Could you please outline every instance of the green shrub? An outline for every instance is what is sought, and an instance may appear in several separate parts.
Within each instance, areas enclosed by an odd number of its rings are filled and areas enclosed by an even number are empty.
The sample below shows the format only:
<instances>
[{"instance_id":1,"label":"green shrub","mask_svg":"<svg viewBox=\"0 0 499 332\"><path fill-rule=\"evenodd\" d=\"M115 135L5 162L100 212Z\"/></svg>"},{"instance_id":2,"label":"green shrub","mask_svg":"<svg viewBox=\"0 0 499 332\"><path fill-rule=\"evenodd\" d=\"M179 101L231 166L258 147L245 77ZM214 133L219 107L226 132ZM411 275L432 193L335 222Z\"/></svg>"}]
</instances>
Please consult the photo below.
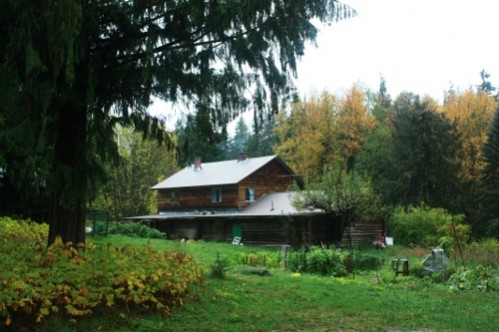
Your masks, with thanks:
<instances>
[{"instance_id":1,"label":"green shrub","mask_svg":"<svg viewBox=\"0 0 499 332\"><path fill-rule=\"evenodd\" d=\"M304 272L325 275L344 276L348 274L347 266L357 271L378 270L384 265L385 261L384 255L361 250L354 250L354 251L331 248L313 246L308 249L303 248L291 252L289 256L289 261L288 265L291 271L296 272Z\"/></svg>"},{"instance_id":2,"label":"green shrub","mask_svg":"<svg viewBox=\"0 0 499 332\"><path fill-rule=\"evenodd\" d=\"M465 258L464 256L465 261L475 264L486 266L499 266L499 240L492 238L488 239L485 239L481 241L471 243L465 246L463 250Z\"/></svg>"},{"instance_id":3,"label":"green shrub","mask_svg":"<svg viewBox=\"0 0 499 332\"><path fill-rule=\"evenodd\" d=\"M346 257L348 256L348 252L344 252L338 249L333 249L315 246L311 246L308 250L301 249L294 253L290 254L289 265L291 270L297 272L305 272L325 275L344 276L347 274L346 265Z\"/></svg>"},{"instance_id":4,"label":"green shrub","mask_svg":"<svg viewBox=\"0 0 499 332\"><path fill-rule=\"evenodd\" d=\"M359 270L376 270L382 267L385 261L384 257L379 255L368 252L364 252L360 250L354 250L351 256L351 263L354 269Z\"/></svg>"},{"instance_id":5,"label":"green shrub","mask_svg":"<svg viewBox=\"0 0 499 332\"><path fill-rule=\"evenodd\" d=\"M15 220L8 217L0 217L0 242L21 243L40 242L46 240L48 236L48 232L49 226L46 224L39 224L33 221L29 220Z\"/></svg>"},{"instance_id":6,"label":"green shrub","mask_svg":"<svg viewBox=\"0 0 499 332\"><path fill-rule=\"evenodd\" d=\"M211 268L211 276L215 278L221 279L225 279L227 269L229 264L227 259L221 259L219 253L217 253L217 256L214 264L210 266Z\"/></svg>"},{"instance_id":7,"label":"green shrub","mask_svg":"<svg viewBox=\"0 0 499 332\"><path fill-rule=\"evenodd\" d=\"M457 216L453 216L444 209L438 208L430 208L422 204L420 207L409 207L406 209L401 208L397 209L388 222L389 233L393 236L397 244L409 246L413 246L434 247L438 245L442 237L446 237L441 242L449 251L452 247L453 239L456 233L459 240L463 243L468 242L470 230L469 226L461 223L464 218L462 215ZM455 228L451 227L454 221Z\"/></svg>"},{"instance_id":8,"label":"green shrub","mask_svg":"<svg viewBox=\"0 0 499 332\"><path fill-rule=\"evenodd\" d=\"M132 237L149 238L166 238L166 234L158 230L139 223L131 222L124 223L110 223L108 234L116 234L128 236Z\"/></svg>"},{"instance_id":9,"label":"green shrub","mask_svg":"<svg viewBox=\"0 0 499 332\"><path fill-rule=\"evenodd\" d=\"M479 266L470 267L466 268L462 267L458 268L456 272L451 276L448 282L453 290L471 290L494 291L499 290L499 269L495 268L478 265Z\"/></svg>"},{"instance_id":10,"label":"green shrub","mask_svg":"<svg viewBox=\"0 0 499 332\"><path fill-rule=\"evenodd\" d=\"M305 248L301 248L295 251L291 251L289 254L288 261L288 266L291 271L296 272L305 272L306 268L306 252Z\"/></svg>"},{"instance_id":11,"label":"green shrub","mask_svg":"<svg viewBox=\"0 0 499 332\"><path fill-rule=\"evenodd\" d=\"M410 264L414 262L409 261L409 275L419 278L423 279L425 277L429 275L429 273L425 270L421 264Z\"/></svg>"},{"instance_id":12,"label":"green shrub","mask_svg":"<svg viewBox=\"0 0 499 332\"><path fill-rule=\"evenodd\" d=\"M258 252L244 253L240 253L238 256L238 263L246 265L254 266L277 267L279 264L279 257L278 253L274 253L262 251L256 251Z\"/></svg>"}]
</instances>

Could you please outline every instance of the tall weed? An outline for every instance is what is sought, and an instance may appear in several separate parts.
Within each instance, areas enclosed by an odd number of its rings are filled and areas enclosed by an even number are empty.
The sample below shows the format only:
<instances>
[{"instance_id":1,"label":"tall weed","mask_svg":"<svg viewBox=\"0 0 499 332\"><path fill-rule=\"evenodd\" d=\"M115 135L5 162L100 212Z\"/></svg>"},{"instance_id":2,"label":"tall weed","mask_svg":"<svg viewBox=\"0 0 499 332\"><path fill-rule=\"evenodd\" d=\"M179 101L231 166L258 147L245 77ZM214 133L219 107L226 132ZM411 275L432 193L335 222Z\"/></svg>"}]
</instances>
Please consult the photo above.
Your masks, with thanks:
<instances>
[{"instance_id":1,"label":"tall weed","mask_svg":"<svg viewBox=\"0 0 499 332\"><path fill-rule=\"evenodd\" d=\"M465 246L463 250L463 257L464 261L468 264L470 263L475 265L492 266L499 266L499 240L492 238L474 242L473 242Z\"/></svg>"}]
</instances>

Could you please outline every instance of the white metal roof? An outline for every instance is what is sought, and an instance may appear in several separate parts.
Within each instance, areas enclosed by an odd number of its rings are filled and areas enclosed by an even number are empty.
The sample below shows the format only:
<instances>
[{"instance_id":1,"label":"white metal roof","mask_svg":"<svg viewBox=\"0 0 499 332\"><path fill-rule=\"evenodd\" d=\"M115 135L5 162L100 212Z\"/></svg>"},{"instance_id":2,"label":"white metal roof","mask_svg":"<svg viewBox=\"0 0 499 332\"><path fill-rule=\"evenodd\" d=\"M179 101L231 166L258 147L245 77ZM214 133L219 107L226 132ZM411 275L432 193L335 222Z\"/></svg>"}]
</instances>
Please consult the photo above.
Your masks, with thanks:
<instances>
[{"instance_id":1,"label":"white metal roof","mask_svg":"<svg viewBox=\"0 0 499 332\"><path fill-rule=\"evenodd\" d=\"M309 215L324 214L324 211L318 209L302 211L295 209L292 204L293 196L297 195L297 192L283 192L281 193L273 193L264 195L252 205L241 211L233 211L222 213L204 213L207 211L195 212L182 212L163 214L130 217L125 219L148 219L152 220L157 219L185 219L208 218L222 218L244 217L248 218L253 217L266 217L289 216Z\"/></svg>"},{"instance_id":2,"label":"white metal roof","mask_svg":"<svg viewBox=\"0 0 499 332\"><path fill-rule=\"evenodd\" d=\"M279 157L276 154L269 156L253 158L248 158L243 161L233 160L206 163L202 163L200 169L195 169L194 165L188 166L161 182L152 187L152 189L162 189L177 188L222 185L236 184L274 159Z\"/></svg>"},{"instance_id":3,"label":"white metal roof","mask_svg":"<svg viewBox=\"0 0 499 332\"><path fill-rule=\"evenodd\" d=\"M293 198L299 193L295 192L280 192L276 193L266 194L259 199L252 205L240 212L239 216L264 216L293 215L323 213L321 210L313 210L301 211L296 209L292 204Z\"/></svg>"}]
</instances>

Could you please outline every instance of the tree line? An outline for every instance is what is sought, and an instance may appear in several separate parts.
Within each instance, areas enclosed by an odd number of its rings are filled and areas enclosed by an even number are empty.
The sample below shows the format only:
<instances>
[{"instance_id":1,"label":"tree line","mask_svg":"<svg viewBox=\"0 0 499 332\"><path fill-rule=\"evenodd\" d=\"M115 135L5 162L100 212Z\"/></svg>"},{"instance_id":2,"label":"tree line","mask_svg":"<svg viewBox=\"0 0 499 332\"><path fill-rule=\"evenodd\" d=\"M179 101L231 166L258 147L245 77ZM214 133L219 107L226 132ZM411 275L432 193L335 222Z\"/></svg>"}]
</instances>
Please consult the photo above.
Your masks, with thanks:
<instances>
[{"instance_id":1,"label":"tree line","mask_svg":"<svg viewBox=\"0 0 499 332\"><path fill-rule=\"evenodd\" d=\"M0 211L5 214L29 213L47 204L47 219L50 223L49 244L58 236L75 244L85 240L85 214L88 204L124 193L121 189L102 188L102 184L127 179L134 180L137 169L127 170L123 163L127 158L138 165L140 146L119 147L117 128L131 128L142 135L129 142L154 139L170 151L176 151L181 164L185 164L196 154L204 155L206 160L226 159L242 148L254 156L278 152L300 175L311 183L319 181L326 166L368 177L386 205L425 203L465 214L477 233L497 235L495 190L497 120L493 117L497 102L487 74L482 72L482 85L464 92L449 90L442 105L428 98L404 92L392 101L383 81L377 94L354 86L343 98L325 93L290 104L297 97L292 82L298 58L303 55L305 43L315 39L317 31L312 19L330 23L357 15L355 10L336 1L270 1L244 2L192 1L57 1L34 2L5 1L0 12L0 99ZM173 134L166 131L163 122L147 112L153 97L188 105L193 111ZM245 125L238 126L237 135L231 143L225 128L229 122L248 109L256 110L252 131L244 144ZM160 160L171 160L174 156L161 152ZM134 204L145 207L150 204L136 200ZM166 173L175 168L167 166L160 171Z\"/></svg>"},{"instance_id":2,"label":"tree line","mask_svg":"<svg viewBox=\"0 0 499 332\"><path fill-rule=\"evenodd\" d=\"M379 90L374 92L355 84L341 97L325 91L291 104L276 116L261 123L255 120L252 133L242 119L238 122L233 137L228 138L226 133L221 135L222 139L209 150L199 145L189 145L189 141L200 138L196 135L188 136L189 121L176 127L179 137L191 150L185 151L185 155L207 151L216 151L207 158L226 159L235 158L235 153L243 150L254 156L273 153L278 154L313 188L320 188L332 175L343 173L364 177L380 198L383 206L389 207L425 205L429 207L443 208L453 214L463 214L477 236L498 236L497 175L499 148L497 137L498 98L486 72L482 71L480 84L461 91L451 87L444 94L444 99L441 104L429 96L422 96L409 92L403 92L393 99L388 93L385 80L381 80ZM333 174L324 174L334 169Z\"/></svg>"},{"instance_id":3,"label":"tree line","mask_svg":"<svg viewBox=\"0 0 499 332\"><path fill-rule=\"evenodd\" d=\"M325 171L333 169L357 176L363 176L381 200L383 207L412 206L425 205L429 207L442 208L454 214L463 214L477 236L499 236L497 193L499 147L497 139L499 122L498 99L486 73L482 72L482 83L462 91L449 88L441 104L428 96L421 97L411 92L402 92L394 99L387 93L386 84L382 78L379 91L372 92L355 85L341 97L324 92L292 105L289 112L278 114L274 131L276 143L273 148L294 170L317 188L323 188L327 178Z\"/></svg>"}]
</instances>

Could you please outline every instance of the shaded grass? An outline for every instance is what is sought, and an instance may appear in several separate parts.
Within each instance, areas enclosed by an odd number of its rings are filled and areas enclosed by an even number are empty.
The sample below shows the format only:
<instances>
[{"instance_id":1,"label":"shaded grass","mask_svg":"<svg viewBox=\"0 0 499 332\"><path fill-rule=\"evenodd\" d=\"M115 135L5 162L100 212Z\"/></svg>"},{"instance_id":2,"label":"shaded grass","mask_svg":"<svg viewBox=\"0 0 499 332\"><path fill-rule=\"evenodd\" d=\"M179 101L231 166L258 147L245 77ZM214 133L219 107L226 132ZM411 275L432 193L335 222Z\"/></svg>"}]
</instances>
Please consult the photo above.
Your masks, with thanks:
<instances>
[{"instance_id":1,"label":"shaded grass","mask_svg":"<svg viewBox=\"0 0 499 332\"><path fill-rule=\"evenodd\" d=\"M217 253L233 262L225 280L207 277L206 287L193 292L190 300L182 307L177 307L169 317L145 312L137 312L125 315L118 312L102 311L87 319L72 324L56 318L40 329L47 331L192 331L393 331L411 331L427 329L433 331L499 331L499 292L483 293L472 291L454 292L444 285L428 283L413 277L395 277L387 264L380 270L344 278L324 277L303 274L299 275L276 269L271 269L272 276L260 276L243 273L245 266L237 265L236 258L238 254L266 250L274 253L276 249L205 242L183 243L173 241L133 239L117 236L93 240L98 244L112 242L116 245L143 245L146 241L160 249L184 251L197 258L207 271L216 258ZM386 258L411 255L409 252L397 252L397 248L377 252ZM425 257L409 257L413 265Z\"/></svg>"},{"instance_id":2,"label":"shaded grass","mask_svg":"<svg viewBox=\"0 0 499 332\"><path fill-rule=\"evenodd\" d=\"M391 329L412 330L426 328L442 331L495 331L499 326L499 321L496 315L499 297L495 294L452 293L445 287L435 285L426 291L418 286L411 288L411 284L398 284L378 285L366 280L369 276L360 280L305 276L294 278L289 273L275 272L272 277L264 278L234 274L226 281L211 281L211 293L206 295L197 303L190 303L169 318L168 331L179 331L185 323L195 317L197 318L196 330L203 331L379 331Z\"/></svg>"}]
</instances>

